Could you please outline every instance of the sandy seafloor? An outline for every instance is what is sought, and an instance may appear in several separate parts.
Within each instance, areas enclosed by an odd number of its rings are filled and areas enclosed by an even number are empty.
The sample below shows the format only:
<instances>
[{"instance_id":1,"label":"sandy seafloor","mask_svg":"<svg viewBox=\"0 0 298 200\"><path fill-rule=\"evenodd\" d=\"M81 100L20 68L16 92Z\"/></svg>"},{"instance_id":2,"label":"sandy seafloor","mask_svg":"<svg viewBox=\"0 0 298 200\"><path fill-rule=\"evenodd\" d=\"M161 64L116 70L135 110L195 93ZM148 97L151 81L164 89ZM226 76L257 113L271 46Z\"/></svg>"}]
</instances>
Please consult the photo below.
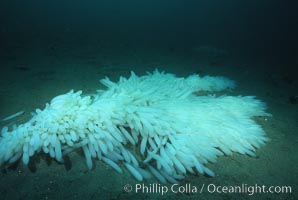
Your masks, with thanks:
<instances>
[{"instance_id":1,"label":"sandy seafloor","mask_svg":"<svg viewBox=\"0 0 298 200\"><path fill-rule=\"evenodd\" d=\"M12 51L1 57L0 100L0 119L21 110L27 111L24 115L8 123L9 124L24 122L30 118L30 112L37 108L41 108L54 97L70 90L83 90L85 94L93 93L99 88L103 88L97 81L105 76L109 76L113 80L117 80L120 75L127 77L132 69L139 75L156 68L182 76L198 73L205 75L220 75L228 77L237 82L237 88L232 91L224 92L229 95L253 95L266 102L268 106L268 110L273 116L272 118L256 117L257 122L262 125L271 141L257 151L257 158L236 154L218 158L217 162L207 165L217 174L213 178L202 176L187 175L180 185L190 184L199 188L204 184L205 190L201 193L176 193L169 192L165 195L148 193L124 192L123 187L127 184L134 186L137 182L126 169L123 174L119 174L101 161L94 160L94 168L90 172L86 166L84 157L81 151L73 152L67 156L65 164L59 163L43 154L33 157L27 167L21 162L11 166L2 166L0 176L0 199L39 199L43 200L60 199L167 199L252 199L298 199L298 166L298 134L298 105L289 103L288 98L297 95L297 79L292 78L290 73L284 72L282 68L276 69L260 59L247 58L240 59L235 55L211 56L183 53L174 50L142 49L126 49L125 45L114 48L84 48L80 49L68 45L55 47L30 47L16 51ZM206 187L210 184L222 186L240 186L244 184L251 186L257 185L274 186L292 186L292 194L272 193L250 195L246 193L238 194L223 194L206 192ZM159 182L155 180L144 181L147 186ZM1 126L8 125L3 122Z\"/></svg>"}]
</instances>

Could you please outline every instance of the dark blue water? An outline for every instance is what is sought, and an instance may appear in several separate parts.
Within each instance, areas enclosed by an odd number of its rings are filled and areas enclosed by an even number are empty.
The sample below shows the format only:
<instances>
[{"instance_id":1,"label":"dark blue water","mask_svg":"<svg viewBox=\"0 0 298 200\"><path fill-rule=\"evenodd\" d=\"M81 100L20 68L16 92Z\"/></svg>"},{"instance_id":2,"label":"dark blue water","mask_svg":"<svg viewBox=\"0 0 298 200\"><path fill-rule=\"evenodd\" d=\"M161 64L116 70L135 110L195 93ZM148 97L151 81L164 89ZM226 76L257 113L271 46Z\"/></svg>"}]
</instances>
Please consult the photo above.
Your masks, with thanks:
<instances>
[{"instance_id":1,"label":"dark blue water","mask_svg":"<svg viewBox=\"0 0 298 200\"><path fill-rule=\"evenodd\" d=\"M78 0L52 1L15 1L1 0L0 24L1 54L8 54L16 48L25 48L24 46L40 44L45 46L63 42L84 47L100 43L109 44L115 49L120 42L128 48L150 48L175 50L184 52L196 46L209 45L228 50L241 56L264 60L271 63L289 64L296 62L297 52L297 3L291 0L283 1L278 0L244 1L231 0L227 1L208 1L204 0L196 1L191 0L187 1L169 1L165 0L161 1L115 0L110 1L106 0L97 1L93 0L83 1Z\"/></svg>"}]
</instances>

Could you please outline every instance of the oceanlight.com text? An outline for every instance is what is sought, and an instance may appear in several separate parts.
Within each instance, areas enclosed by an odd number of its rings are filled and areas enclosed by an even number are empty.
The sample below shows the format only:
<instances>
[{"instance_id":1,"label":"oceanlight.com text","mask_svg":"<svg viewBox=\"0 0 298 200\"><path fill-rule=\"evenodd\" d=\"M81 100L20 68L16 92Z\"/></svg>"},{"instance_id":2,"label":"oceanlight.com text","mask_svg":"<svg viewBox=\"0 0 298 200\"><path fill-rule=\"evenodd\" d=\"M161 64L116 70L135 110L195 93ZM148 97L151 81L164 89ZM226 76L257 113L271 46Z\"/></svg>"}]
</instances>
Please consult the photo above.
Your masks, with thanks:
<instances>
[{"instance_id":1,"label":"oceanlight.com text","mask_svg":"<svg viewBox=\"0 0 298 200\"><path fill-rule=\"evenodd\" d=\"M244 184L238 185L224 185L208 184L196 185L188 183L189 184L178 184L166 185L154 183L152 184L148 184L140 183L133 186L127 183L124 187L124 192L131 192L149 194L159 194L164 195L168 193L176 193L191 194L207 192L213 194L211 193L228 194L245 194L249 195L260 194L264 193L265 194L269 193L276 194L288 194L292 193L292 186L268 186L255 184L253 185Z\"/></svg>"}]
</instances>

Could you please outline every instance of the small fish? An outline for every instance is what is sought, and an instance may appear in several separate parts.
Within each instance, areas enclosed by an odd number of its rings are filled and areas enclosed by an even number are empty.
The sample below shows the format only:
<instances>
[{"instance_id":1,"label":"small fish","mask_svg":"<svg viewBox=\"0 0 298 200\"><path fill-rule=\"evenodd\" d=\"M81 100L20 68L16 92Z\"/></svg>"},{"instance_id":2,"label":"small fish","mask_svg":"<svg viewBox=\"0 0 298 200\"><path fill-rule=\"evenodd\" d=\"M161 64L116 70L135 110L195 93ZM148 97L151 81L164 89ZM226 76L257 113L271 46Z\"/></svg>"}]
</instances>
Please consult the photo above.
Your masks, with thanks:
<instances>
[{"instance_id":1,"label":"small fish","mask_svg":"<svg viewBox=\"0 0 298 200\"><path fill-rule=\"evenodd\" d=\"M288 99L289 103L293 104L297 104L298 100L298 96L290 96Z\"/></svg>"},{"instance_id":2,"label":"small fish","mask_svg":"<svg viewBox=\"0 0 298 200\"><path fill-rule=\"evenodd\" d=\"M6 117L1 120L0 121L1 122L7 121L17 117L25 113L25 111L20 111L16 113Z\"/></svg>"}]
</instances>

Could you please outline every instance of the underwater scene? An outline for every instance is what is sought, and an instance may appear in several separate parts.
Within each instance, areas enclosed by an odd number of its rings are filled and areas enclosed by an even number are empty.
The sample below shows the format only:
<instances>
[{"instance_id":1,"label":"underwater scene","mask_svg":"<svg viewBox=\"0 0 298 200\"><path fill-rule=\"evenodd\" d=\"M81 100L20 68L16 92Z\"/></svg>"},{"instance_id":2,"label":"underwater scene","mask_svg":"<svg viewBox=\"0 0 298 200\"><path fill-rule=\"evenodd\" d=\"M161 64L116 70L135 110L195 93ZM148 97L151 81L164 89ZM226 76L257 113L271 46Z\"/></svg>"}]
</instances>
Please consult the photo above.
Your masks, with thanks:
<instances>
[{"instance_id":1,"label":"underwater scene","mask_svg":"<svg viewBox=\"0 0 298 200\"><path fill-rule=\"evenodd\" d=\"M287 0L254 0L250 1L222 0L71 0L33 1L1 0L0 8L0 200L99 199L215 199L219 200L234 199L298 199L298 132L298 2Z\"/></svg>"}]
</instances>

